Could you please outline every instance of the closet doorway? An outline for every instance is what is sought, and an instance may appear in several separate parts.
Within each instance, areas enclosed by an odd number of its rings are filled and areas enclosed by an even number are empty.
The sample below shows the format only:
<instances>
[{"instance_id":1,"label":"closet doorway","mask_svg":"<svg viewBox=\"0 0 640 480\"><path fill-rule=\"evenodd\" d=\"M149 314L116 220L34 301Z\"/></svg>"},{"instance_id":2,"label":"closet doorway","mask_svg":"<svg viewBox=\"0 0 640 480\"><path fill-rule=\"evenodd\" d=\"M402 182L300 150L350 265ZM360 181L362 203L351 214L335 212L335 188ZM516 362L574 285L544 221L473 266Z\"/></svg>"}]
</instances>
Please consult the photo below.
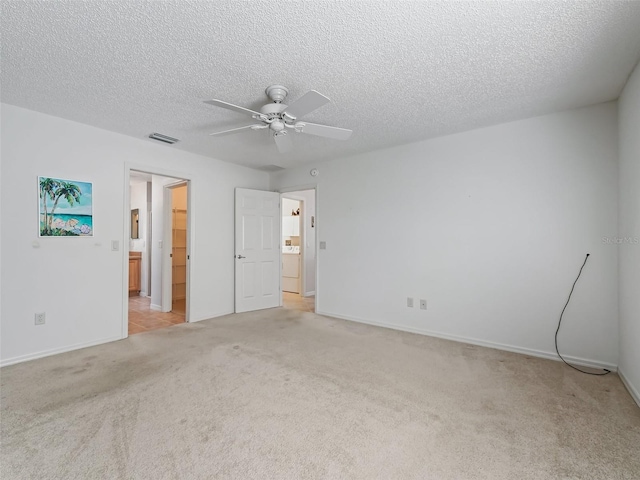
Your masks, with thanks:
<instances>
[{"instance_id":1,"label":"closet doorway","mask_svg":"<svg viewBox=\"0 0 640 480\"><path fill-rule=\"evenodd\" d=\"M171 216L171 312L184 315L186 311L187 271L187 220L188 216L187 201L187 184L185 183L170 187L172 203Z\"/></svg>"}]
</instances>

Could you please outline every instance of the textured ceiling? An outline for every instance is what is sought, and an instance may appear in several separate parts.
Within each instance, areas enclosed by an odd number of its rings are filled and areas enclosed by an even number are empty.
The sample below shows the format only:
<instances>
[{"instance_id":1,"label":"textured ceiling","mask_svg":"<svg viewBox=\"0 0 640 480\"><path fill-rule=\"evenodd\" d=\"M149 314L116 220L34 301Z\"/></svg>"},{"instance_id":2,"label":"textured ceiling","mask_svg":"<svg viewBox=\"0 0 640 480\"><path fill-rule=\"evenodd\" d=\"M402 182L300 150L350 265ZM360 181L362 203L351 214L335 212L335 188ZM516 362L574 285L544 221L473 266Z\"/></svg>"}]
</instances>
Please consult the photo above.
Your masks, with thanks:
<instances>
[{"instance_id":1,"label":"textured ceiling","mask_svg":"<svg viewBox=\"0 0 640 480\"><path fill-rule=\"evenodd\" d=\"M2 1L2 45L1 101L140 138L154 131L182 139L173 147L253 167L274 165L289 166L382 148L473 128L616 99L640 55L640 2L599 1L507 2L371 2L349 1L296 2L252 1L101 1L71 2ZM314 88L334 101L303 118L307 121L354 129L352 138L343 142L300 134L294 136L295 148L291 153L280 155L265 129L212 138L207 133L252 123L251 118L201 102L213 97L255 109L268 101L263 89L275 82L289 87L289 102Z\"/></svg>"}]
</instances>

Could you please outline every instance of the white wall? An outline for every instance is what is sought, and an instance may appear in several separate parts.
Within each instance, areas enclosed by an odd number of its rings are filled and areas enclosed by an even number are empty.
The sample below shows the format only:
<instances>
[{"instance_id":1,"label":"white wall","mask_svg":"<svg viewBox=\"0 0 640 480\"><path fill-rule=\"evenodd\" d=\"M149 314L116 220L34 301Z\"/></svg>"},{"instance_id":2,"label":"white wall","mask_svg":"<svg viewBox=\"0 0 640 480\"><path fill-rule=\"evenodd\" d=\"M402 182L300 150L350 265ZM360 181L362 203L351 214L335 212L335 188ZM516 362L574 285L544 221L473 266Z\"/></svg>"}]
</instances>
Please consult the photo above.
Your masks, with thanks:
<instances>
[{"instance_id":1,"label":"white wall","mask_svg":"<svg viewBox=\"0 0 640 480\"><path fill-rule=\"evenodd\" d=\"M123 333L124 284L123 279L125 260L128 254L125 226L129 221L129 205L125 204L128 182L127 164L144 171L187 173L192 179L192 219L194 223L191 254L191 319L195 321L233 312L234 265L233 258L234 187L267 188L268 174L184 152L149 140L129 137L8 105L3 104L1 142L2 164L1 187L2 227L1 274L1 362L5 364L120 338ZM93 182L95 238L38 238L37 203L37 175ZM34 312L46 312L46 326L34 326ZM120 241L120 250L116 252L110 250L111 239ZM37 239L39 248L32 246Z\"/></svg>"},{"instance_id":2,"label":"white wall","mask_svg":"<svg viewBox=\"0 0 640 480\"><path fill-rule=\"evenodd\" d=\"M640 67L636 66L635 71L629 79L619 100L620 164L620 194L619 235L620 309L620 356L619 365L620 373L636 401L640 406Z\"/></svg>"},{"instance_id":3,"label":"white wall","mask_svg":"<svg viewBox=\"0 0 640 480\"><path fill-rule=\"evenodd\" d=\"M297 200L292 199L288 198L283 198L282 201L282 215L285 216L291 216L293 211L297 210L300 206L300 202Z\"/></svg>"},{"instance_id":4,"label":"white wall","mask_svg":"<svg viewBox=\"0 0 640 480\"><path fill-rule=\"evenodd\" d=\"M618 358L617 250L600 239L617 234L617 108L615 102L496 126L275 173L270 177L273 190L317 183L318 240L327 242L327 249L318 251L317 309L320 313L555 358L553 337L560 312L586 253L592 254L566 313L560 337L561 350L569 359L580 359L581 363L616 367ZM417 308L420 298L428 300L428 311ZM406 297L414 297L416 308L406 307ZM319 169L318 177L308 175L312 166Z\"/></svg>"}]
</instances>

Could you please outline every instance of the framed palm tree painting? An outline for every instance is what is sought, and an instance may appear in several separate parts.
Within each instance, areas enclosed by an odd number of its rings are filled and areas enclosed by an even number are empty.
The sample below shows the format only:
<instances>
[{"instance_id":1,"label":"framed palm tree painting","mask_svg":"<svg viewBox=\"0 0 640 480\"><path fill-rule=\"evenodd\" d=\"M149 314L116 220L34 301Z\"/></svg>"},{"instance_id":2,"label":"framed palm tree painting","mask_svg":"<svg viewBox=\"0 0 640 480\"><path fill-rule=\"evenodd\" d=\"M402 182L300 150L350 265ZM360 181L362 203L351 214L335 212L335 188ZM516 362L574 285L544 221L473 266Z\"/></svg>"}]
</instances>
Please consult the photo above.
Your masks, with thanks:
<instances>
[{"instance_id":1,"label":"framed palm tree painting","mask_svg":"<svg viewBox=\"0 0 640 480\"><path fill-rule=\"evenodd\" d=\"M46 177L38 177L39 201L39 237L60 236L93 236L92 191L92 183Z\"/></svg>"}]
</instances>

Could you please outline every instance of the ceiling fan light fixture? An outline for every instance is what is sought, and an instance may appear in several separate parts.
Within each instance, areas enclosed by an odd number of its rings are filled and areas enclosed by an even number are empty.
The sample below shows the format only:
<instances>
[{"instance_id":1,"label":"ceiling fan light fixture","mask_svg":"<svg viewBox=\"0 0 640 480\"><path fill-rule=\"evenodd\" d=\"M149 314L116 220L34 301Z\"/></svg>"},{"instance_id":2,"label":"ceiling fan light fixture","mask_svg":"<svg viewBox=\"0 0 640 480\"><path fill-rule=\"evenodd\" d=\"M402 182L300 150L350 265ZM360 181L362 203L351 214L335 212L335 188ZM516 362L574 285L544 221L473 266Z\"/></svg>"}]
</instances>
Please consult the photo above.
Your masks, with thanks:
<instances>
[{"instance_id":1,"label":"ceiling fan light fixture","mask_svg":"<svg viewBox=\"0 0 640 480\"><path fill-rule=\"evenodd\" d=\"M280 120L274 120L274 121L270 123L270 127L273 131L277 133L281 132L285 129L285 124ZM286 133L287 132L282 132L284 133Z\"/></svg>"}]
</instances>

